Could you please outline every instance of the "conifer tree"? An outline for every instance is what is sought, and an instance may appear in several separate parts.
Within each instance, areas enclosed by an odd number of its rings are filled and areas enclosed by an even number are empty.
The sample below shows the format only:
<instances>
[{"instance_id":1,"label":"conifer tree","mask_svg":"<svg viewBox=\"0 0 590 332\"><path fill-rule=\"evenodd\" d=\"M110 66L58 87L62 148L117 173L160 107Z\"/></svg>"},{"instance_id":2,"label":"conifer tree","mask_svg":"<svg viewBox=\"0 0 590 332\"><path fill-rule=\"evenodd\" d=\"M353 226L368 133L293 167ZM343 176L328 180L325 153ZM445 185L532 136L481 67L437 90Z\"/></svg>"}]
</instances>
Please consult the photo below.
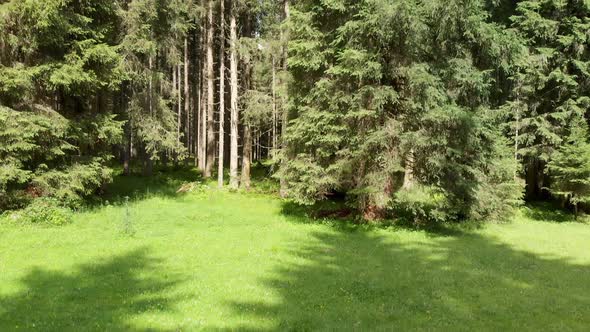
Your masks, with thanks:
<instances>
[{"instance_id":1,"label":"conifer tree","mask_svg":"<svg viewBox=\"0 0 590 332\"><path fill-rule=\"evenodd\" d=\"M71 1L33 1L15 0L1 5L0 18L0 118L0 209L21 206L34 196L55 196L65 203L78 203L82 197L92 194L110 179L112 173L109 166L111 146L121 143L123 122L116 114L119 110L114 107L119 104L119 88L127 78L124 69L124 60L117 51L119 19L117 2L95 1L75 4Z\"/></svg>"},{"instance_id":2,"label":"conifer tree","mask_svg":"<svg viewBox=\"0 0 590 332\"><path fill-rule=\"evenodd\" d=\"M585 203L590 201L590 148L588 126L585 119L579 115L574 118L572 123L570 133L559 148L552 155L547 167L552 180L550 191L555 195L563 198L571 203L574 208L575 214L578 215L578 207L580 203Z\"/></svg>"},{"instance_id":3,"label":"conifer tree","mask_svg":"<svg viewBox=\"0 0 590 332\"><path fill-rule=\"evenodd\" d=\"M554 149L561 145L567 134L566 125L574 115L582 111L590 93L590 52L588 52L590 41L587 33L590 29L590 5L583 1L564 1L528 0L517 3L515 15L511 17L512 25L519 36L520 43L528 50L514 62L518 72L514 75L513 122L518 121L519 134L518 143L518 152L525 166L525 175L527 182L527 196L532 199L540 197L542 189L548 181L543 171Z\"/></svg>"},{"instance_id":4,"label":"conifer tree","mask_svg":"<svg viewBox=\"0 0 590 332\"><path fill-rule=\"evenodd\" d=\"M293 76L293 86L290 90L293 116L286 134L288 145L287 164L279 174L288 182L292 198L300 202L311 202L335 191L345 192L353 204L359 208L368 219L383 217L403 182L404 174L410 170L417 189L427 185L445 198L444 212L453 218L475 217L477 194L487 179L476 176L492 158L505 158L505 155L494 155L490 141L500 133L486 134L496 125L477 121L491 111L489 100L493 68L502 68L492 61L502 61L495 54L502 43L510 38L498 26L490 22L480 1L452 1L445 5L438 2L387 2L375 0L351 4L344 1L333 1L315 6L306 1L299 2L292 14L292 35L289 51L289 70ZM495 181L513 181L513 171L504 169ZM500 204L512 204L507 200Z\"/></svg>"}]
</instances>

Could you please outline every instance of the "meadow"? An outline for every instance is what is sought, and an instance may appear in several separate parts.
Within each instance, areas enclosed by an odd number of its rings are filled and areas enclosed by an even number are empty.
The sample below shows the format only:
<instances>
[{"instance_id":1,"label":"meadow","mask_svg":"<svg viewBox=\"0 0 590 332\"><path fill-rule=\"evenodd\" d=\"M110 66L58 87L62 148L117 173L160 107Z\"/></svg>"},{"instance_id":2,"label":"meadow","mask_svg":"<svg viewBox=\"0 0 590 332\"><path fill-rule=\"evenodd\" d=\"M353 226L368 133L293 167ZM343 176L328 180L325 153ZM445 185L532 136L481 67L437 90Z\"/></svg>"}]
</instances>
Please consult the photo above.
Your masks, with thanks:
<instances>
[{"instance_id":1,"label":"meadow","mask_svg":"<svg viewBox=\"0 0 590 332\"><path fill-rule=\"evenodd\" d=\"M139 177L119 178L106 190L105 199L75 214L73 223L60 227L28 226L0 222L0 331L77 331L81 330L116 331L270 330L465 330L563 331L588 330L590 322L590 225L544 208L522 208L513 220L476 227L444 226L422 230L402 227L359 224L343 219L313 218L306 209L291 205L270 194L231 192L203 184L186 193L176 193L182 182L192 177L191 170L147 179Z\"/></svg>"}]
</instances>

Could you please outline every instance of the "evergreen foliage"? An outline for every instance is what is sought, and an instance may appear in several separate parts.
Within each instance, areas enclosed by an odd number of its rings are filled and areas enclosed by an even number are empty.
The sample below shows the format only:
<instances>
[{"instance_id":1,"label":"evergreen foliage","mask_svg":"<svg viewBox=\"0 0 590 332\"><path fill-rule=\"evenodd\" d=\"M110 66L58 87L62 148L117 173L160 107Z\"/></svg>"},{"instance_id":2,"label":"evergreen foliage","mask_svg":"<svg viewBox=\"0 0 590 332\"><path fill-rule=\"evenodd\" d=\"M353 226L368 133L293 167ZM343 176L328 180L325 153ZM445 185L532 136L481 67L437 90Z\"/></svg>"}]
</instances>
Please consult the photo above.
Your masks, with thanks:
<instances>
[{"instance_id":1,"label":"evergreen foliage","mask_svg":"<svg viewBox=\"0 0 590 332\"><path fill-rule=\"evenodd\" d=\"M40 196L51 196L72 206L101 189L111 176L111 167L118 156L127 175L133 163L141 163L144 175L151 175L153 165L193 159L205 176L230 165L230 188L250 187L250 163L268 158L273 177L280 180L280 196L305 205L340 194L367 219L402 217L419 222L470 219L501 219L522 203L524 183L528 200L567 197L576 206L585 199L585 123L590 117L590 3L585 0L449 0L278 0L144 0L88 1L60 0L9 0L0 5L0 209L22 207ZM217 186L225 185L222 173Z\"/></svg>"},{"instance_id":2,"label":"evergreen foliage","mask_svg":"<svg viewBox=\"0 0 590 332\"><path fill-rule=\"evenodd\" d=\"M109 149L120 141L122 123L113 116L110 97L125 78L120 57L114 40L118 19L116 4L111 1L78 2L70 1L37 1L15 0L4 4L0 16L0 39L3 47L0 57L0 134L2 141L0 148L0 208L20 206L31 198L42 196L53 196L71 203L79 202L81 198L92 193L111 177L106 164L111 157Z\"/></svg>"},{"instance_id":3,"label":"evergreen foliage","mask_svg":"<svg viewBox=\"0 0 590 332\"><path fill-rule=\"evenodd\" d=\"M517 142L518 154L525 163L528 196L532 198L539 195L541 189L547 181L543 172L544 166L551 158L552 152L563 143L568 134L567 125L576 114L585 113L588 109L590 90L590 77L588 69L590 64L590 4L586 1L532 0L517 3L515 15L511 17L512 25L526 51L514 64L516 71L512 77L512 117L514 121L513 127L519 130Z\"/></svg>"},{"instance_id":4,"label":"evergreen foliage","mask_svg":"<svg viewBox=\"0 0 590 332\"><path fill-rule=\"evenodd\" d=\"M576 214L580 203L585 203L590 201L590 144L588 141L588 126L584 118L577 116L572 124L570 133L562 145L553 154L551 160L548 164L548 169L552 179L551 192L556 195L562 197L570 202L574 207Z\"/></svg>"},{"instance_id":5,"label":"evergreen foliage","mask_svg":"<svg viewBox=\"0 0 590 332\"><path fill-rule=\"evenodd\" d=\"M303 203L322 198L334 191L345 191L368 217L381 217L394 197L393 193L401 189L404 172L411 173L413 182L428 187L447 202L442 209L453 218L482 218L488 215L480 208L488 203L476 201L487 186L503 186L518 196L519 186L512 186L515 163L508 162L512 156L505 153L498 120L489 98L492 93L493 77L504 73L503 68L494 64L496 53L508 52L501 43L510 38L509 33L492 23L479 1L465 1L443 4L436 1L422 2L387 2L374 0L357 2L331 1L314 6L308 1L301 1L293 15L289 65L294 78L291 91L293 117L287 134L293 159L282 173L289 181L294 199ZM504 200L493 195L487 200L495 200L500 207L513 204L515 200Z\"/></svg>"}]
</instances>

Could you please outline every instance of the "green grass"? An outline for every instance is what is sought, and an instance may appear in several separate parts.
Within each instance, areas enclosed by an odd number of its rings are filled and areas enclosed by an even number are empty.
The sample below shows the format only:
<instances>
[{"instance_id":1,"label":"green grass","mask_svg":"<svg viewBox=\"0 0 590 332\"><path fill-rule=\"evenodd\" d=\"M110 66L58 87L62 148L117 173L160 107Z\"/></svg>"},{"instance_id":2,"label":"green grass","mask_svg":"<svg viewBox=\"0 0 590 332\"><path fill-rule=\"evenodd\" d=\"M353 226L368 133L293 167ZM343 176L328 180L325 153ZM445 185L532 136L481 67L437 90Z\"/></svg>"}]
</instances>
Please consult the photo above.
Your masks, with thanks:
<instances>
[{"instance_id":1,"label":"green grass","mask_svg":"<svg viewBox=\"0 0 590 332\"><path fill-rule=\"evenodd\" d=\"M0 224L0 331L26 330L55 331L73 330L124 331L258 330L509 330L520 331L556 330L587 330L590 325L590 225L566 221L558 223L536 220L525 210L512 223L491 225L475 230L422 231L350 225L341 221L323 222L309 220L295 209L285 207L279 199L268 195L220 192L214 189L181 195L174 194L178 185L195 174L186 172L147 181L141 178L119 179L106 194L110 202L77 214L72 225L51 228ZM122 229L127 209L120 198L126 195L132 195L129 211L136 235L127 237Z\"/></svg>"}]
</instances>

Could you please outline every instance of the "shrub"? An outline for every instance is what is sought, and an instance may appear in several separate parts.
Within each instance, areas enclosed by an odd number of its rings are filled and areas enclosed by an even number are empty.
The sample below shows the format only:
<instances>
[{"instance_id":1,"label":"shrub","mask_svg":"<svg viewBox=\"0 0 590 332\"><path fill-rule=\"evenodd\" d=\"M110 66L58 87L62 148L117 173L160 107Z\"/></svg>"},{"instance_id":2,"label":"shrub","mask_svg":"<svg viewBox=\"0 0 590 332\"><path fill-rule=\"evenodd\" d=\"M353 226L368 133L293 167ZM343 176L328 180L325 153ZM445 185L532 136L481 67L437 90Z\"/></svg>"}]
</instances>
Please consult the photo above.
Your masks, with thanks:
<instances>
[{"instance_id":1,"label":"shrub","mask_svg":"<svg viewBox=\"0 0 590 332\"><path fill-rule=\"evenodd\" d=\"M72 221L72 211L69 209L60 205L56 199L48 198L40 198L33 200L33 202L24 209L12 212L8 216L9 220L15 221L20 223L33 224L42 224L56 226L66 225Z\"/></svg>"},{"instance_id":2,"label":"shrub","mask_svg":"<svg viewBox=\"0 0 590 332\"><path fill-rule=\"evenodd\" d=\"M448 212L448 202L446 197L434 188L420 185L415 185L409 189L402 189L396 193L391 204L391 210L395 216L403 221L418 225L443 222L453 218L453 215Z\"/></svg>"}]
</instances>

